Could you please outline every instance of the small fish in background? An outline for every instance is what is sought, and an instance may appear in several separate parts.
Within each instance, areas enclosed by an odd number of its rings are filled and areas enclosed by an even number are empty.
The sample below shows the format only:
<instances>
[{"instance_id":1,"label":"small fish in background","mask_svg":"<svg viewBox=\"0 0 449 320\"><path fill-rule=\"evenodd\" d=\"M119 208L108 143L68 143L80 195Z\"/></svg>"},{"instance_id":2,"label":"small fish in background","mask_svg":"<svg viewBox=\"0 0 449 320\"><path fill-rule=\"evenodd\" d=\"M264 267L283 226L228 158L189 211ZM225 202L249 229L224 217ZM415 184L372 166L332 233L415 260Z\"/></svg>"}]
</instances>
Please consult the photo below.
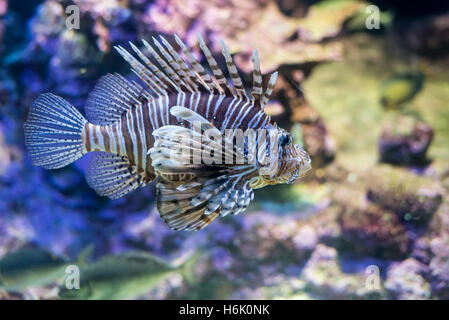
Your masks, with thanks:
<instances>
[{"instance_id":1,"label":"small fish in background","mask_svg":"<svg viewBox=\"0 0 449 320\"><path fill-rule=\"evenodd\" d=\"M388 110L395 110L399 109L403 107L405 103L411 101L420 91L422 89L425 78L424 74L420 72L415 73L407 73L394 75L392 76L381 84L380 95L380 101L384 108Z\"/></svg>"},{"instance_id":2,"label":"small fish in background","mask_svg":"<svg viewBox=\"0 0 449 320\"><path fill-rule=\"evenodd\" d=\"M34 286L42 286L50 284L65 276L65 268L70 264L68 259L54 255L42 249L30 247L24 247L16 251L7 254L0 259L0 287L8 291L14 291L18 292Z\"/></svg>"},{"instance_id":3,"label":"small fish in background","mask_svg":"<svg viewBox=\"0 0 449 320\"><path fill-rule=\"evenodd\" d=\"M194 279L194 269L201 254L197 253L192 255L182 264L175 266L146 252L132 251L124 254L104 256L97 261L81 268L79 276L80 280L79 289L69 289L64 286L60 286L59 296L63 299L86 299L90 300L109 299L131 299L143 294L160 284L169 277L175 273L181 274L187 283L193 283Z\"/></svg>"},{"instance_id":4,"label":"small fish in background","mask_svg":"<svg viewBox=\"0 0 449 320\"><path fill-rule=\"evenodd\" d=\"M87 153L96 151L91 160L86 173L88 184L100 195L116 199L153 181L157 182L157 203L158 211L169 227L175 230L201 230L219 216L236 215L244 211L254 197L253 189L280 183L292 183L311 169L311 159L301 146L294 144L292 135L279 127L264 111L277 79L277 71L271 75L267 87L263 88L258 53L253 51L253 86L249 93L245 88L229 51L222 41L222 51L232 83L228 82L201 36L198 36L199 45L210 67L212 74L201 65L181 40L175 34L175 39L185 58L180 55L165 38L153 39L153 46L143 40L148 56L130 42L140 61L120 46L115 48L131 66L133 71L143 81L143 86L135 81L129 81L118 74L108 74L101 79L89 96L85 108L87 116L87 121L76 108L62 98L49 93L41 95L32 106L24 126L26 147L34 164L49 169L56 169L68 165ZM235 135L225 136L226 129L263 129L269 132L269 144L280 146L267 164L266 145L256 146L246 144L242 149L234 144ZM199 123L202 131L210 130L224 136L224 141L231 141L231 148L226 148L212 139L202 137L199 143L191 142L189 155L176 158L170 157L171 151L184 146L177 139L181 135L195 137L194 126ZM246 163L218 164L195 163L192 159L195 151L224 152L225 159L245 159ZM256 154L257 161L250 163L248 154Z\"/></svg>"}]
</instances>

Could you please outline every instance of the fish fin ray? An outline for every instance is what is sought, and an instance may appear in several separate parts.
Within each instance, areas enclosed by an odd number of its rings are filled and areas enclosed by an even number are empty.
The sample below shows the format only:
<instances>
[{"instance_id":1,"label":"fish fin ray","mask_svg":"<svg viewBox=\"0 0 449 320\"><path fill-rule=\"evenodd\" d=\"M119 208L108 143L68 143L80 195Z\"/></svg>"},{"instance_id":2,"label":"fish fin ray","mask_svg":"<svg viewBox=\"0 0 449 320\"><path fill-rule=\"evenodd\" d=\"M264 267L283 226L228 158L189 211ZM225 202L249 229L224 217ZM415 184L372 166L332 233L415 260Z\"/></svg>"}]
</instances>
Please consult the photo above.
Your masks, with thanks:
<instances>
[{"instance_id":1,"label":"fish fin ray","mask_svg":"<svg viewBox=\"0 0 449 320\"><path fill-rule=\"evenodd\" d=\"M207 71L198 61L180 38L175 34L175 40L182 51L187 60L193 68L193 73L195 77L192 77L192 80L196 82L199 86L200 85L208 91L212 92L216 89L218 89L216 83L211 75Z\"/></svg>"},{"instance_id":2,"label":"fish fin ray","mask_svg":"<svg viewBox=\"0 0 449 320\"><path fill-rule=\"evenodd\" d=\"M181 92L217 92L221 95L232 96L261 103L265 96L262 92L262 80L259 63L259 59L256 50L253 56L254 69L253 76L253 86L251 95L248 94L230 52L223 41L221 41L223 54L232 83L230 83L200 34L197 35L199 47L207 61L210 71L206 70L195 57L192 52L175 33L174 37L175 41L180 48L184 57L174 49L171 43L161 36L157 39L153 37L152 45L143 39L142 41L148 55L130 41L130 45L132 49L139 58L139 60L121 46L114 47L118 52L130 65L134 73L152 90L159 95ZM268 97L272 89L267 88Z\"/></svg>"},{"instance_id":3,"label":"fish fin ray","mask_svg":"<svg viewBox=\"0 0 449 320\"><path fill-rule=\"evenodd\" d=\"M47 169L55 169L63 167L73 162L79 158L84 154L82 136L82 132L87 121L75 107L62 98L52 94L46 93L39 96L37 100L33 103L24 125L25 145L34 165L42 166Z\"/></svg>"},{"instance_id":4,"label":"fish fin ray","mask_svg":"<svg viewBox=\"0 0 449 320\"><path fill-rule=\"evenodd\" d=\"M204 228L219 215L236 214L245 210L252 198L252 190L249 186L249 181L256 172L256 166L251 164L238 165L234 164L210 163L211 164L202 163L196 164L192 157L193 150L215 150L215 148L222 148L222 144L204 138L197 142L193 139L187 144L181 139L177 139L178 136L184 135L190 138L202 134L185 127L172 125L162 127L154 131L155 143L153 147L149 152L155 173L159 178L157 185L158 195L158 209L161 216L170 228L177 230L198 230ZM200 126L200 130L212 130L218 134L222 133L205 119L189 109L181 107L172 107L171 111L172 115L179 117L188 122L195 123ZM231 157L241 154L241 150L224 148ZM185 154L172 154L172 150L178 150L189 145ZM208 141L205 145L203 140Z\"/></svg>"},{"instance_id":5,"label":"fish fin ray","mask_svg":"<svg viewBox=\"0 0 449 320\"><path fill-rule=\"evenodd\" d=\"M192 231L201 230L209 224L219 216L224 216L228 214L235 215L245 210L252 199L252 190L247 182L244 175L232 178L227 173L218 177L212 178L206 175L198 176L183 185L181 181L174 182L161 179L157 184L157 206L161 217L171 229ZM190 184L192 187L179 188Z\"/></svg>"},{"instance_id":6,"label":"fish fin ray","mask_svg":"<svg viewBox=\"0 0 449 320\"><path fill-rule=\"evenodd\" d=\"M179 66L172 55L167 50L157 39L153 37L152 39L155 47L152 47L147 41L143 40L144 45L150 52L164 71L168 76L177 86L180 91L183 86L187 91L194 92L192 88L189 84L184 81L186 78ZM162 59L158 53L157 54L156 47L162 55L166 60Z\"/></svg>"},{"instance_id":7,"label":"fish fin ray","mask_svg":"<svg viewBox=\"0 0 449 320\"><path fill-rule=\"evenodd\" d=\"M209 92L211 91L208 86L204 84L204 80L199 77L187 64L185 60L172 46L164 37L160 36L160 39L174 60L174 64L177 71L181 76L193 90L195 92L205 91Z\"/></svg>"},{"instance_id":8,"label":"fish fin ray","mask_svg":"<svg viewBox=\"0 0 449 320\"><path fill-rule=\"evenodd\" d=\"M238 72L237 68L229 51L229 50L223 40L221 40L222 49L222 53L225 59L226 64L228 71L229 74L231 78L233 86L237 94L241 99L250 100L250 98L247 93L244 86L243 82Z\"/></svg>"},{"instance_id":9,"label":"fish fin ray","mask_svg":"<svg viewBox=\"0 0 449 320\"><path fill-rule=\"evenodd\" d=\"M264 109L269 100L269 98L272 92L278 77L278 72L275 72L271 74L266 90L265 90L263 95L261 98L260 106L263 111Z\"/></svg>"},{"instance_id":10,"label":"fish fin ray","mask_svg":"<svg viewBox=\"0 0 449 320\"><path fill-rule=\"evenodd\" d=\"M260 62L257 50L254 50L252 58L253 66L253 85L251 93L251 95L255 102L260 104L261 100L262 92L262 76L260 66Z\"/></svg>"},{"instance_id":11,"label":"fish fin ray","mask_svg":"<svg viewBox=\"0 0 449 320\"><path fill-rule=\"evenodd\" d=\"M137 172L137 168L131 165L127 157L105 152L96 152L90 160L86 173L86 178L89 185L92 188L101 196L106 196L112 199L117 199L121 197L143 185L142 179L143 177Z\"/></svg>"},{"instance_id":12,"label":"fish fin ray","mask_svg":"<svg viewBox=\"0 0 449 320\"><path fill-rule=\"evenodd\" d=\"M139 57L145 64L145 66L125 49L123 47L119 46L114 47L119 54L125 59L131 67L131 70L146 84L149 89L153 90L155 94L160 95L164 95L168 93L176 92L167 80L165 74L162 73L157 66L148 59L135 45L130 42L132 49L136 52Z\"/></svg>"},{"instance_id":13,"label":"fish fin ray","mask_svg":"<svg viewBox=\"0 0 449 320\"><path fill-rule=\"evenodd\" d=\"M236 95L232 87L228 83L225 77L223 72L219 66L217 62L213 56L210 50L203 39L200 34L197 34L197 38L199 43L199 46L205 57L211 70L213 75L211 77L214 82L217 89L221 94L228 93L233 96L237 96Z\"/></svg>"},{"instance_id":14,"label":"fish fin ray","mask_svg":"<svg viewBox=\"0 0 449 320\"><path fill-rule=\"evenodd\" d=\"M204 215L207 204L206 202L196 205L192 205L191 201L199 191L200 187L191 188L183 191L179 191L174 184L161 179L157 184L157 205L161 218L165 221L169 228L176 230L187 230L191 231L203 228L211 222L218 216L218 212L208 216Z\"/></svg>"},{"instance_id":15,"label":"fish fin ray","mask_svg":"<svg viewBox=\"0 0 449 320\"><path fill-rule=\"evenodd\" d=\"M141 106L142 102L153 98L137 83L128 81L122 76L118 74L107 74L100 79L95 87L88 97L85 108L87 117L90 122L99 125L108 125L114 123L120 119L123 114L128 111L134 106Z\"/></svg>"}]
</instances>

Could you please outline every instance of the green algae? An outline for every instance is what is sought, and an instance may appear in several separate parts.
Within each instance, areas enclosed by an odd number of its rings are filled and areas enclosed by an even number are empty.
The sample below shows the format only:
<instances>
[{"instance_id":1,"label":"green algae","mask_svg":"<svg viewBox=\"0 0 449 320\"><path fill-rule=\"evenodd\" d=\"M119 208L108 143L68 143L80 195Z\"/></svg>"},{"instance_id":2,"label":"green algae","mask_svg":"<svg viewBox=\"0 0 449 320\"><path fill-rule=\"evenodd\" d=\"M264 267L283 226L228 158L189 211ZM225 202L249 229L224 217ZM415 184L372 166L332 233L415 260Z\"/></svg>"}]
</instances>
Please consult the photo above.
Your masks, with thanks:
<instances>
[{"instance_id":1,"label":"green algae","mask_svg":"<svg viewBox=\"0 0 449 320\"><path fill-rule=\"evenodd\" d=\"M443 197L443 190L439 183L429 178L416 175L402 168L397 168L385 165L380 165L372 170L368 176L369 185L367 186L369 199L386 209L394 211L400 218L408 222L427 222L438 208L442 201Z\"/></svg>"},{"instance_id":2,"label":"green algae","mask_svg":"<svg viewBox=\"0 0 449 320\"><path fill-rule=\"evenodd\" d=\"M388 48L389 43L387 39L365 34L354 34L351 38L344 41L345 53L341 61L331 62L317 66L309 78L305 81L304 86L308 101L322 116L331 134L336 140L338 147L337 157L346 167L363 171L377 162L377 143L382 123L392 117L392 112L385 111L380 104L380 87L382 82L390 77L392 73L421 70L426 75L426 81L422 90L412 101L408 102L406 108L418 113L435 131L435 139L429 150L429 157L434 160L437 165L443 165L449 161L449 150L446 143L449 138L449 109L447 105L449 98L449 75L443 71L448 69L439 61L418 61L412 57L401 58Z\"/></svg>"}]
</instances>

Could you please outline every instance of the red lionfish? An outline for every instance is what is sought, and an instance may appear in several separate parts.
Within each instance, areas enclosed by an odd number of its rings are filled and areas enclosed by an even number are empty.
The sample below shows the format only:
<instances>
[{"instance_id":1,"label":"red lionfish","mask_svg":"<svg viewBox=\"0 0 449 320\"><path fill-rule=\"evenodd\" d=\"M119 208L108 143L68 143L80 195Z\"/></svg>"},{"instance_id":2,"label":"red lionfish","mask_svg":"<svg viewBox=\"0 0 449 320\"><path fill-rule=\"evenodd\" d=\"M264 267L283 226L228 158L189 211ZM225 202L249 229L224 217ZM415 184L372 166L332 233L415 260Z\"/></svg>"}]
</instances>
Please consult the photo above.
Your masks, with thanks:
<instances>
[{"instance_id":1,"label":"red lionfish","mask_svg":"<svg viewBox=\"0 0 449 320\"><path fill-rule=\"evenodd\" d=\"M302 147L293 143L291 135L282 129L263 111L276 82L277 72L271 74L266 90L262 89L262 78L257 50L253 54L253 86L250 93L246 91L229 51L222 40L222 51L232 83L230 84L202 38L198 35L199 45L212 72L206 70L176 34L175 39L182 52L176 51L164 37L153 38L154 46L143 40L144 45L151 56L146 55L131 42L131 47L140 60L120 46L114 47L130 65L133 71L143 82L130 81L118 74L108 74L102 77L87 99L85 109L89 123L75 107L60 97L49 93L41 94L31 108L24 126L26 147L34 164L49 169L61 168L73 162L88 152L96 151L89 163L86 175L88 184L100 195L116 199L139 187L144 186L153 181L157 182L157 209L170 228L177 230L200 230L219 216L236 215L244 211L254 197L253 190L270 184L291 183L306 173L311 167L310 157ZM195 122L200 124L202 130L210 129L223 134L228 129L269 129L269 140L278 146L275 158L277 165L270 171L263 170L267 165L261 161L265 152L252 163L236 164L192 164L170 156L169 150L180 143L174 136L184 133L194 135L193 126ZM223 151L234 158L239 155L248 160L248 143L242 148L228 147ZM191 145L191 149L222 148L210 138L207 144L201 142ZM228 136L227 141L234 140Z\"/></svg>"}]
</instances>

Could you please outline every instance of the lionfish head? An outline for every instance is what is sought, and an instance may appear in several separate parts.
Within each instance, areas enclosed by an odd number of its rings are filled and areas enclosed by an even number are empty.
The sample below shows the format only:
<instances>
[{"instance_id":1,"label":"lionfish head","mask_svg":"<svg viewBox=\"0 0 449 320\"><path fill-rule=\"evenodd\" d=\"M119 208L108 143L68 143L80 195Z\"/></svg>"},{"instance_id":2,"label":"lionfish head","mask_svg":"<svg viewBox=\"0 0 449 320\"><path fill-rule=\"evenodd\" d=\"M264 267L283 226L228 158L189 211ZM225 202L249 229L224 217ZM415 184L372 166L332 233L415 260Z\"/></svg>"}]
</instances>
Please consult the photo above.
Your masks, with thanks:
<instances>
[{"instance_id":1,"label":"lionfish head","mask_svg":"<svg viewBox=\"0 0 449 320\"><path fill-rule=\"evenodd\" d=\"M266 166L262 167L259 171L258 183L253 184L255 188L264 186L265 185L272 185L282 183L286 183L290 184L294 182L299 178L303 177L311 168L311 160L309 155L304 148L299 145L294 143L293 138L291 134L282 129L279 129L274 132L274 136L270 140L274 142L275 148L270 148L272 155Z\"/></svg>"}]
</instances>

